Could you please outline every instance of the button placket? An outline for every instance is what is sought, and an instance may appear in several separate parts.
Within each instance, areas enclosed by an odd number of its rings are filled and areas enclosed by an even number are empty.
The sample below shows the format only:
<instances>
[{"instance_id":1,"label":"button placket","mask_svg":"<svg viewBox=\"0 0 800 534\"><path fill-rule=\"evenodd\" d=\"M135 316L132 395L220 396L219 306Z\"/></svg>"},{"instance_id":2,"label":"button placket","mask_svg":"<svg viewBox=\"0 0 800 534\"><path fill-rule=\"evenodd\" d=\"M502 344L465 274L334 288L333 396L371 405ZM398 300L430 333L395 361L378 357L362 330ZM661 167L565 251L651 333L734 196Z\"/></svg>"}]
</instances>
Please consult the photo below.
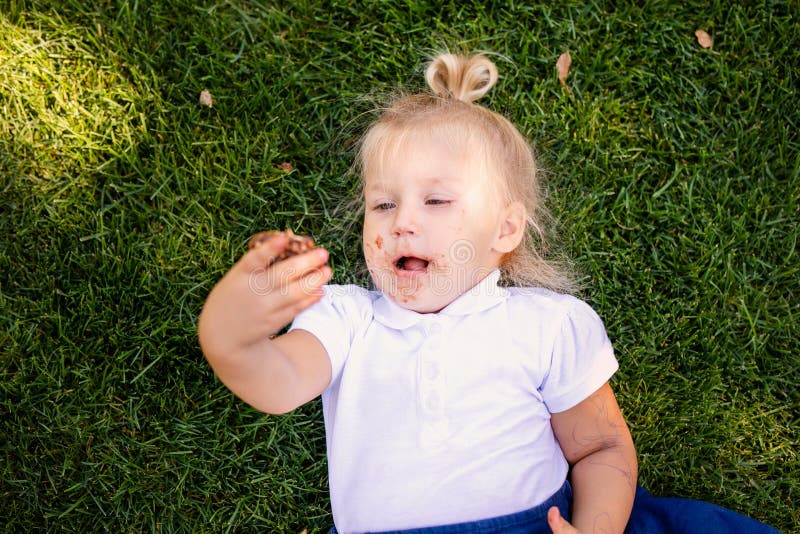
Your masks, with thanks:
<instances>
[{"instance_id":1,"label":"button placket","mask_svg":"<svg viewBox=\"0 0 800 534\"><path fill-rule=\"evenodd\" d=\"M443 345L443 327L437 320L424 327L425 339L420 352L420 393L419 404L421 411L421 421L420 436L426 443L431 444L446 440L449 432L449 426L444 413L446 378L442 372L440 350Z\"/></svg>"}]
</instances>

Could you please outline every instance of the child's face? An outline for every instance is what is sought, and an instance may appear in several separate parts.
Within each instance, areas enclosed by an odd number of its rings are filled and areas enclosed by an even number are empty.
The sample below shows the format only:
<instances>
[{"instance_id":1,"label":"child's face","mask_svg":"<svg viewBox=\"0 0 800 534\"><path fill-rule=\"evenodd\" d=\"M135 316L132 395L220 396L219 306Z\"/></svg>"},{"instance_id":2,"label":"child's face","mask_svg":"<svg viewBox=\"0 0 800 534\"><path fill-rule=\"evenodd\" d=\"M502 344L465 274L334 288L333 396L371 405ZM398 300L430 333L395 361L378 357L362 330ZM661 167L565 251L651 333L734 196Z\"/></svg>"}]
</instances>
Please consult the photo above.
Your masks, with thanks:
<instances>
[{"instance_id":1,"label":"child's face","mask_svg":"<svg viewBox=\"0 0 800 534\"><path fill-rule=\"evenodd\" d=\"M363 245L366 262L376 286L401 306L419 312L435 312L446 306L499 266L502 253L495 248L503 223L502 211L494 187L481 162L482 158L464 147L455 148L430 135L422 135L406 141L365 177L365 213L363 233Z\"/></svg>"}]
</instances>

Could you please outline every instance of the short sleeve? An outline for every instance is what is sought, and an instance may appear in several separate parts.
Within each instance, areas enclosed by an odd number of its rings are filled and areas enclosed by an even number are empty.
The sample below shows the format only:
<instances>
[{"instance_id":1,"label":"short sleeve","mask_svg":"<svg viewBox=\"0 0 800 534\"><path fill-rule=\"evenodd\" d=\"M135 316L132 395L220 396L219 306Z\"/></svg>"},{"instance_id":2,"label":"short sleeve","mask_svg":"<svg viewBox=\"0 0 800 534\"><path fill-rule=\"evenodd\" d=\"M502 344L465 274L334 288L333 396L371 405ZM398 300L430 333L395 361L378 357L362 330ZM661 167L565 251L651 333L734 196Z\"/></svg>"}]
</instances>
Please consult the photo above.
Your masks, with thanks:
<instances>
[{"instance_id":1,"label":"short sleeve","mask_svg":"<svg viewBox=\"0 0 800 534\"><path fill-rule=\"evenodd\" d=\"M566 311L559 325L553 331L552 350L550 368L540 387L540 392L550 412L556 413L568 410L587 398L609 380L619 367L601 319L591 307L577 299L571 299Z\"/></svg>"},{"instance_id":2,"label":"short sleeve","mask_svg":"<svg viewBox=\"0 0 800 534\"><path fill-rule=\"evenodd\" d=\"M371 299L368 291L357 286L345 285L346 286L330 285L323 287L324 295L322 299L296 316L289 330L304 330L309 332L319 340L325 349L331 362L332 372L332 381L336 380L340 374L347 358L354 337L364 320L371 318Z\"/></svg>"}]
</instances>

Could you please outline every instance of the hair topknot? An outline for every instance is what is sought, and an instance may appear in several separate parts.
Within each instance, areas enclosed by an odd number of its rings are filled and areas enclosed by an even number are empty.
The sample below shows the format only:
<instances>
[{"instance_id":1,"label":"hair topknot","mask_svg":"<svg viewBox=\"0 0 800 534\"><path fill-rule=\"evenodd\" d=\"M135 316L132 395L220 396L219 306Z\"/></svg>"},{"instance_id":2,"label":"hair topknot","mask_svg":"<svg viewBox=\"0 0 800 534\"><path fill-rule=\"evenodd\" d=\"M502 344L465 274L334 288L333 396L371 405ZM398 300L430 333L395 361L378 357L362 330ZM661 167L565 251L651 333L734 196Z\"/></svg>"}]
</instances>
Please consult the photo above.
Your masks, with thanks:
<instances>
[{"instance_id":1,"label":"hair topknot","mask_svg":"<svg viewBox=\"0 0 800 534\"><path fill-rule=\"evenodd\" d=\"M468 103L474 102L486 94L496 83L498 79L498 72L493 62L481 54L466 56L447 53L438 55L428 66L425 75L428 85L435 94L441 97L454 99Z\"/></svg>"}]
</instances>

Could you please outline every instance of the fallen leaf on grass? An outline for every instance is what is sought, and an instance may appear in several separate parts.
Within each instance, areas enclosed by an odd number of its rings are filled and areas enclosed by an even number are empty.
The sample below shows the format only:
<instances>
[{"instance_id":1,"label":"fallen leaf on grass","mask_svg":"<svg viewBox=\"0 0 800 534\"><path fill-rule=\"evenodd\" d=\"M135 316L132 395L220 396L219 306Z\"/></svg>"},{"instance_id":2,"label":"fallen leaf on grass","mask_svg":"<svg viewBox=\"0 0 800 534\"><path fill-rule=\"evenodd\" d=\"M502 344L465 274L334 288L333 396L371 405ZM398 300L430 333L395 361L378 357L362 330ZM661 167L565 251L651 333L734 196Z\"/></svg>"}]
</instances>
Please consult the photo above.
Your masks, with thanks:
<instances>
[{"instance_id":1,"label":"fallen leaf on grass","mask_svg":"<svg viewBox=\"0 0 800 534\"><path fill-rule=\"evenodd\" d=\"M697 39L698 44L703 48L710 48L713 43L711 36L705 31L701 29L695 30L695 35Z\"/></svg>"},{"instance_id":2,"label":"fallen leaf on grass","mask_svg":"<svg viewBox=\"0 0 800 534\"><path fill-rule=\"evenodd\" d=\"M277 166L282 170L287 173L291 172L294 168L292 164L288 161L284 161Z\"/></svg>"},{"instance_id":3,"label":"fallen leaf on grass","mask_svg":"<svg viewBox=\"0 0 800 534\"><path fill-rule=\"evenodd\" d=\"M207 106L210 108L213 107L213 99L211 94L208 90L204 90L200 92L199 100L200 104Z\"/></svg>"},{"instance_id":4,"label":"fallen leaf on grass","mask_svg":"<svg viewBox=\"0 0 800 534\"><path fill-rule=\"evenodd\" d=\"M556 63L556 70L557 68L559 82L566 88L566 79L569 73L569 69L572 61L570 53L567 51L560 55Z\"/></svg>"}]
</instances>

